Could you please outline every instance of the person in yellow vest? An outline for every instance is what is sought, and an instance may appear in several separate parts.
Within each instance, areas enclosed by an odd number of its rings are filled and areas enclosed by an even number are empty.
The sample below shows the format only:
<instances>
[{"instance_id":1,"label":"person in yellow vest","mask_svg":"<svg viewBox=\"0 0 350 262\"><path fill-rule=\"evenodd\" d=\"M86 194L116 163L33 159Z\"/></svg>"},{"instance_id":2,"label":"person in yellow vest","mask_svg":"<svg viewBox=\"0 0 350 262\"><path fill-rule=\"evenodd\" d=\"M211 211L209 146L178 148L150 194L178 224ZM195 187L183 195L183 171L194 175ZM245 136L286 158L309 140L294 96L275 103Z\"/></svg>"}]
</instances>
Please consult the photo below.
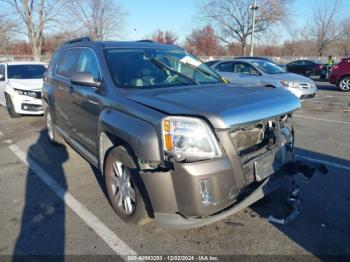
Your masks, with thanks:
<instances>
[{"instance_id":1,"label":"person in yellow vest","mask_svg":"<svg viewBox=\"0 0 350 262\"><path fill-rule=\"evenodd\" d=\"M329 55L328 58L327 66L332 67L334 64L334 60L332 56L333 55Z\"/></svg>"},{"instance_id":2,"label":"person in yellow vest","mask_svg":"<svg viewBox=\"0 0 350 262\"><path fill-rule=\"evenodd\" d=\"M333 58L332 55L329 55L328 57L328 61L326 65L327 70L326 79L328 79L328 77L331 71L331 69L335 63Z\"/></svg>"}]
</instances>

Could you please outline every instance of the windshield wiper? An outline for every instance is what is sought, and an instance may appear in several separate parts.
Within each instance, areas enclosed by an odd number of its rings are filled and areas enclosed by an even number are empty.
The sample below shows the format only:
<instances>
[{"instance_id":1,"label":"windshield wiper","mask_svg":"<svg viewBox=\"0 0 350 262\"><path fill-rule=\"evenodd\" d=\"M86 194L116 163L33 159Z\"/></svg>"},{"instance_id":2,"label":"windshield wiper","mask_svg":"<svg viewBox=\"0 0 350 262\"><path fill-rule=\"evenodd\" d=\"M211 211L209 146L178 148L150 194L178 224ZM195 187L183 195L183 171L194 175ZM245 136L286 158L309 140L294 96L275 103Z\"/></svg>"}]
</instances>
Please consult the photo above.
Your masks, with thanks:
<instances>
[{"instance_id":1,"label":"windshield wiper","mask_svg":"<svg viewBox=\"0 0 350 262\"><path fill-rule=\"evenodd\" d=\"M192 82L197 85L199 85L199 83L197 81L190 77L173 69L157 59L156 59L152 57L148 57L153 64L154 64L161 69L165 71L169 71L188 80Z\"/></svg>"},{"instance_id":2,"label":"windshield wiper","mask_svg":"<svg viewBox=\"0 0 350 262\"><path fill-rule=\"evenodd\" d=\"M221 78L215 75L213 75L208 72L204 70L199 67L197 67L189 63L185 63L181 62L181 63L186 65L196 70L197 70L206 75L214 78L222 82Z\"/></svg>"}]
</instances>

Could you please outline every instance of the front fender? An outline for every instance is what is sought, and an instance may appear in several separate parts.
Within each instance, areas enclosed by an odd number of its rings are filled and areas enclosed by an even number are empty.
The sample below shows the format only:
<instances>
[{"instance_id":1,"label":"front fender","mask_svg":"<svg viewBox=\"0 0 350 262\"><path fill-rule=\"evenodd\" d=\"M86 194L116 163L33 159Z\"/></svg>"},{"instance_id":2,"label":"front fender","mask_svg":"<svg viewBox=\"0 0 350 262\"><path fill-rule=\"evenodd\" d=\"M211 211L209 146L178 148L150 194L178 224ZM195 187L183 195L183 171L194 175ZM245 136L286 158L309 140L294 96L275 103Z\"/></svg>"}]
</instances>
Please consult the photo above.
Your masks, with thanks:
<instances>
[{"instance_id":1,"label":"front fender","mask_svg":"<svg viewBox=\"0 0 350 262\"><path fill-rule=\"evenodd\" d=\"M142 120L118 111L108 109L101 112L99 122L100 144L104 134L109 133L126 142L131 148L135 154L136 157L141 160L152 161L160 161L164 158L161 154L161 147L159 133L154 126ZM102 150L103 145L100 145L100 160L104 159L104 154L106 150Z\"/></svg>"}]
</instances>

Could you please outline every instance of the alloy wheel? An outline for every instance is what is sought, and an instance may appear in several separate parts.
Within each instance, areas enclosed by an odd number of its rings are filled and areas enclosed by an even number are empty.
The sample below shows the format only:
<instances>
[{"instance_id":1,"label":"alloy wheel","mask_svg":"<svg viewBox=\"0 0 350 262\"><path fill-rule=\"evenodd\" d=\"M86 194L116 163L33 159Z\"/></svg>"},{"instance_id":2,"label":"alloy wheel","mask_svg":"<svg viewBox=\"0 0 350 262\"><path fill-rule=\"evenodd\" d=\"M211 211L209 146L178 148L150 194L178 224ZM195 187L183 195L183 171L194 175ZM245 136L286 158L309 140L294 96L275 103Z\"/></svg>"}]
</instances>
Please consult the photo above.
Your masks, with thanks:
<instances>
[{"instance_id":1,"label":"alloy wheel","mask_svg":"<svg viewBox=\"0 0 350 262\"><path fill-rule=\"evenodd\" d=\"M136 198L135 189L133 185L129 171L121 162L115 161L113 164L112 191L113 190L114 201L116 202L117 206L121 211L127 215L131 215L135 211L136 203Z\"/></svg>"},{"instance_id":2,"label":"alloy wheel","mask_svg":"<svg viewBox=\"0 0 350 262\"><path fill-rule=\"evenodd\" d=\"M50 139L51 140L55 139L54 138L53 136L53 132L52 121L51 116L49 112L47 112L46 121L47 132Z\"/></svg>"},{"instance_id":3,"label":"alloy wheel","mask_svg":"<svg viewBox=\"0 0 350 262\"><path fill-rule=\"evenodd\" d=\"M350 89L350 79L343 79L342 81L341 79L340 86L341 90L345 91L349 91Z\"/></svg>"}]
</instances>

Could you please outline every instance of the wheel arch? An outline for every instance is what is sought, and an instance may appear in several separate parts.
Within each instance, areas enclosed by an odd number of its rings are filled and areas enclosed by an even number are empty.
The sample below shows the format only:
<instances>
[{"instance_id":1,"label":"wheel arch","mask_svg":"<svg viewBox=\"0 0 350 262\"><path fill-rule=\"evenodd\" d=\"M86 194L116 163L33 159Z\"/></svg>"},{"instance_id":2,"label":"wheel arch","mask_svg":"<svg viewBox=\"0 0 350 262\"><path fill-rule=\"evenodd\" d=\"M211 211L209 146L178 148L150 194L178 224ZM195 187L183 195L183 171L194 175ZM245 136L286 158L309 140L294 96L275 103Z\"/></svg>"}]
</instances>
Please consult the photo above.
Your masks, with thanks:
<instances>
[{"instance_id":1,"label":"wheel arch","mask_svg":"<svg viewBox=\"0 0 350 262\"><path fill-rule=\"evenodd\" d=\"M109 150L113 147L120 145L125 145L131 150L136 160L162 161L163 159L161 153L161 146L158 133L155 127L148 123L142 120L118 111L114 111L109 109L104 111L100 114L98 133L99 145L98 154L99 152L99 163L101 171L103 172L105 158Z\"/></svg>"},{"instance_id":2,"label":"wheel arch","mask_svg":"<svg viewBox=\"0 0 350 262\"><path fill-rule=\"evenodd\" d=\"M337 82L337 86L340 82L340 81L346 77L349 77L350 79L350 74L345 74L340 77L339 78Z\"/></svg>"}]
</instances>

